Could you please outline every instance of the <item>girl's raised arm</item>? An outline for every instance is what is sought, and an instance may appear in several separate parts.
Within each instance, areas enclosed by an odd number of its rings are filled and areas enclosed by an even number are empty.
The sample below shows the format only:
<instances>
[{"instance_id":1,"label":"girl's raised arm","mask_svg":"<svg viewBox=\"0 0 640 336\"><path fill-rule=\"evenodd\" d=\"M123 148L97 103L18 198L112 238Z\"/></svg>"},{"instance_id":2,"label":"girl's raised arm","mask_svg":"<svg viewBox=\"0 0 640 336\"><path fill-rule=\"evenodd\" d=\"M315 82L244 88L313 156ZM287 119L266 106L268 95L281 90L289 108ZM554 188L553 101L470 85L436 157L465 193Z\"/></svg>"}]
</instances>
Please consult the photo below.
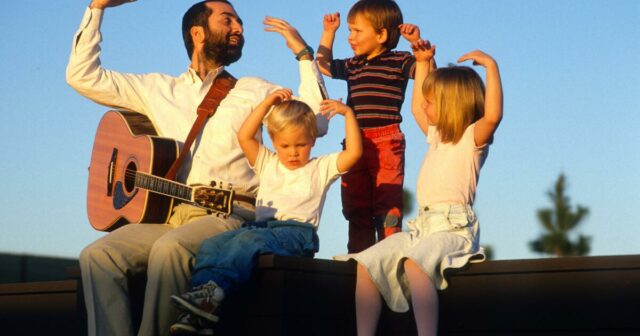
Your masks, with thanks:
<instances>
[{"instance_id":1,"label":"girl's raised arm","mask_svg":"<svg viewBox=\"0 0 640 336\"><path fill-rule=\"evenodd\" d=\"M484 116L476 122L474 137L476 146L481 146L491 141L492 138L501 121L503 113L503 96L501 80L498 66L496 61L489 55L479 50L475 50L464 55L459 58L457 62L462 62L468 60L472 60L474 65L480 65L486 67L486 78L485 101Z\"/></svg>"},{"instance_id":2,"label":"girl's raised arm","mask_svg":"<svg viewBox=\"0 0 640 336\"><path fill-rule=\"evenodd\" d=\"M422 88L424 81L430 72L433 71L432 65L434 64L432 61L435 54L435 44L433 47L428 40L418 40L411 43L411 48L413 52L416 62L415 76L412 99L412 113L418 125L425 135L427 135L429 123L425 111L425 99L422 90Z\"/></svg>"}]
</instances>

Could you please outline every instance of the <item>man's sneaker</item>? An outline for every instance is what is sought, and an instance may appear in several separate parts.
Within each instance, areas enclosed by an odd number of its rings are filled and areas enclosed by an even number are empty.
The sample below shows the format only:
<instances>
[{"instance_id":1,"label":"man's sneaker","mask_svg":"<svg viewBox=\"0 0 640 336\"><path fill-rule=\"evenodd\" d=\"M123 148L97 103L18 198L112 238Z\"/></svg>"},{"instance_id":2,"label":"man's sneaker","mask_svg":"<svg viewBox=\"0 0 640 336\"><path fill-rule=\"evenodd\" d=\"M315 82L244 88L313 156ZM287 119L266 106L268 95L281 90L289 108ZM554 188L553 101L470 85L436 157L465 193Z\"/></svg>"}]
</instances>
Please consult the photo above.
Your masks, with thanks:
<instances>
[{"instance_id":1,"label":"man's sneaker","mask_svg":"<svg viewBox=\"0 0 640 336\"><path fill-rule=\"evenodd\" d=\"M215 282L210 281L203 285L196 287L190 292L179 295L172 295L171 298L174 304L176 304L181 310L189 312L208 321L216 322L220 319L214 313L221 302L224 298L224 290L218 286Z\"/></svg>"},{"instance_id":2,"label":"man's sneaker","mask_svg":"<svg viewBox=\"0 0 640 336\"><path fill-rule=\"evenodd\" d=\"M199 318L195 317L190 314L185 312L180 315L177 319L175 323L170 326L170 331L171 335L213 335L214 333L212 328Z\"/></svg>"}]
</instances>

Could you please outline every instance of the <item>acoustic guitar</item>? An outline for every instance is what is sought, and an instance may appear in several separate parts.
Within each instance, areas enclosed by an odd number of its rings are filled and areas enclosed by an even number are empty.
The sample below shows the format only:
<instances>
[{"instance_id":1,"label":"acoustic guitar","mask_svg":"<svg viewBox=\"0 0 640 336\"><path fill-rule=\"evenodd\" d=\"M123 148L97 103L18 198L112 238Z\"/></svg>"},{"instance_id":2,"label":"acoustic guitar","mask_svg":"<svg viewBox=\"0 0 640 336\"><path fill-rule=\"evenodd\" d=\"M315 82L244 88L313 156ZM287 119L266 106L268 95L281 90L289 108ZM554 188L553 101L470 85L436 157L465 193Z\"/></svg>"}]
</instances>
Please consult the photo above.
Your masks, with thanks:
<instances>
[{"instance_id":1,"label":"acoustic guitar","mask_svg":"<svg viewBox=\"0 0 640 336\"><path fill-rule=\"evenodd\" d=\"M179 154L179 143L172 139L159 137L150 120L145 116L136 112L120 111L108 111L101 119L96 134L89 169L87 200L87 210L90 223L96 230L111 231L123 225L131 223L166 223L171 215L173 206L185 202L201 207L212 213L225 217L231 213L234 191L224 187L221 183L212 182L210 186L189 186L163 178L171 165Z\"/></svg>"}]
</instances>

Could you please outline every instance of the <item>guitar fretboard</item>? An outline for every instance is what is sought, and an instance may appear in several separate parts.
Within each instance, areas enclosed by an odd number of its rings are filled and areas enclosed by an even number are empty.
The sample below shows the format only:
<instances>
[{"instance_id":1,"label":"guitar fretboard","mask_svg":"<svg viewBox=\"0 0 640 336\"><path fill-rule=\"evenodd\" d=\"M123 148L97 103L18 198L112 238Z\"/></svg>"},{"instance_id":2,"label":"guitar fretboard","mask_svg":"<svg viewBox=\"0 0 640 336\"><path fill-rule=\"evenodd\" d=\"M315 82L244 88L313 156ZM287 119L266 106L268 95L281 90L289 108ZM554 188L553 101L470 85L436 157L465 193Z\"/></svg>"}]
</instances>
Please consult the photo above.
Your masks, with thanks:
<instances>
[{"instance_id":1,"label":"guitar fretboard","mask_svg":"<svg viewBox=\"0 0 640 336\"><path fill-rule=\"evenodd\" d=\"M135 184L136 186L150 191L185 200L190 202L192 194L192 188L179 183L155 176L136 171Z\"/></svg>"}]
</instances>

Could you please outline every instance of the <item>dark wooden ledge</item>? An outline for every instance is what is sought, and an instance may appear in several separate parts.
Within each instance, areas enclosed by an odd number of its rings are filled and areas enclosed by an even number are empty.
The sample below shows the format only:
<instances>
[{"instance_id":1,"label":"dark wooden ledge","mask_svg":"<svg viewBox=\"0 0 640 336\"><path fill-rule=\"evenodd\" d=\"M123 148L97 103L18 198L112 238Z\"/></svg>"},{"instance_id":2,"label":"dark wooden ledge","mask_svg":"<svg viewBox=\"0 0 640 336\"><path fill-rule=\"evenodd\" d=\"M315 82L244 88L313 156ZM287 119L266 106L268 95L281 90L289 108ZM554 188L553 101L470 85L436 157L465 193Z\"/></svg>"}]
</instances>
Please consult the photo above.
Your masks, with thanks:
<instances>
[{"instance_id":1,"label":"dark wooden ledge","mask_svg":"<svg viewBox=\"0 0 640 336\"><path fill-rule=\"evenodd\" d=\"M440 293L440 335L640 335L640 255L628 256L587 257L492 261L472 265L450 276L450 287ZM273 330L273 335L298 335L304 331L306 335L355 335L354 307L355 263L266 256L260 259L260 271L247 290L226 307L227 319L223 318L220 331L226 334L251 334ZM416 335L412 312L399 314L384 310L379 327L379 335ZM260 328L268 323L271 329ZM254 324L246 321L266 321ZM307 326L315 326L311 332Z\"/></svg>"},{"instance_id":2,"label":"dark wooden ledge","mask_svg":"<svg viewBox=\"0 0 640 336\"><path fill-rule=\"evenodd\" d=\"M640 335L640 255L492 261L472 265L450 276L450 287L440 293L440 335ZM262 256L259 261L258 271L245 289L225 301L215 335L355 335L354 291L355 287L355 263L285 257ZM74 278L62 281L35 282L0 285L0 334L13 335L53 334L70 335L85 335L84 309L77 269ZM382 315L378 335L416 335L412 312L398 314L385 310ZM133 302L139 302L142 294L139 289L134 295Z\"/></svg>"}]
</instances>

